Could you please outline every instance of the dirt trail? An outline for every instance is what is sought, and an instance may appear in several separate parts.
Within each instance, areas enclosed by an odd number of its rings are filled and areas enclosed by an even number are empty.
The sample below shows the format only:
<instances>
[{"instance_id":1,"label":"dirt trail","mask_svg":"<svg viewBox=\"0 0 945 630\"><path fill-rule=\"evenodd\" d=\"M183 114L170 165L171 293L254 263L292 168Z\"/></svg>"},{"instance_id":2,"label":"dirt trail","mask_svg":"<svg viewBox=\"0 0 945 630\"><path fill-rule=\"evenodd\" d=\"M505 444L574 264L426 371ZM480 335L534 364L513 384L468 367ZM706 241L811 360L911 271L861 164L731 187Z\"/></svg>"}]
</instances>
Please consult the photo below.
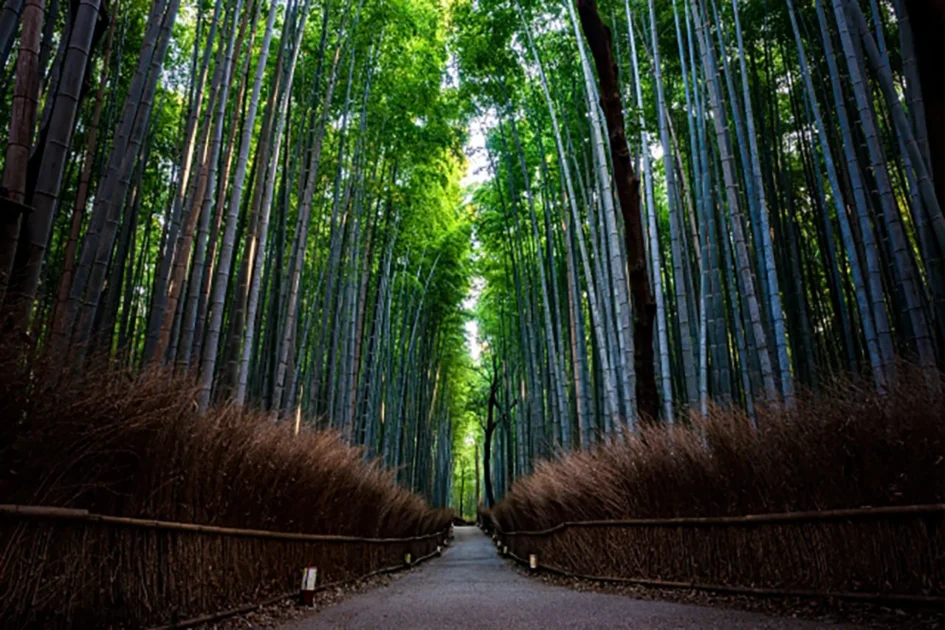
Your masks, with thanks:
<instances>
[{"instance_id":1,"label":"dirt trail","mask_svg":"<svg viewBox=\"0 0 945 630\"><path fill-rule=\"evenodd\" d=\"M309 630L319 628L384 629L402 628L407 629L495 628L504 630L564 628L635 628L651 630L674 629L751 629L800 630L826 627L817 623L769 617L755 613L662 602L634 600L623 596L577 591L530 580L508 567L497 555L492 542L474 527L456 528L455 542L443 557L432 561L388 586L355 597L339 605L285 625L284 630Z\"/></svg>"}]
</instances>

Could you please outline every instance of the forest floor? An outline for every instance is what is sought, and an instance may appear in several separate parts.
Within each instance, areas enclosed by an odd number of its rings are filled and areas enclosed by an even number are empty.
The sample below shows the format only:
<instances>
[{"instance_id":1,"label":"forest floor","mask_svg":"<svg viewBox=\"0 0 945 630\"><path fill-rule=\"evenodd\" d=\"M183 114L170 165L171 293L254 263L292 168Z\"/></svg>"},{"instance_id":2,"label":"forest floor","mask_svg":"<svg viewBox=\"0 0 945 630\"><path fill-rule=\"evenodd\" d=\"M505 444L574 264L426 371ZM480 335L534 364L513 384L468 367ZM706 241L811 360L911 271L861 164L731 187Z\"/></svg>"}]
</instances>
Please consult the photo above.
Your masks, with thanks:
<instances>
[{"instance_id":1,"label":"forest floor","mask_svg":"<svg viewBox=\"0 0 945 630\"><path fill-rule=\"evenodd\" d=\"M497 555L492 542L474 527L457 527L454 543L444 555L382 588L372 589L327 609L289 621L281 626L284 630L310 630L320 628L385 628L440 629L463 628L530 629L561 628L720 629L743 629L800 630L826 627L868 627L827 619L803 620L786 616L771 616L758 612L690 604L630 598L619 594L573 589L522 575Z\"/></svg>"}]
</instances>

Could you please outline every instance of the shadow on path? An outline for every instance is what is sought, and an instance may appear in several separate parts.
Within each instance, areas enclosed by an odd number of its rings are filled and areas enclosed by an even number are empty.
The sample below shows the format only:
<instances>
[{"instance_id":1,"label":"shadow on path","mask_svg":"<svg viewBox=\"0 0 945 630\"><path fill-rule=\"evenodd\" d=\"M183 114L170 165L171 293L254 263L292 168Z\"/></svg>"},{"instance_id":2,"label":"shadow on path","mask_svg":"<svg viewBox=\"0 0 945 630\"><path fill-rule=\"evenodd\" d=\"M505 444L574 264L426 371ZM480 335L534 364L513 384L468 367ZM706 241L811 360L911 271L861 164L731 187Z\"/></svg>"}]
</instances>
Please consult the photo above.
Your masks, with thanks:
<instances>
[{"instance_id":1,"label":"shadow on path","mask_svg":"<svg viewBox=\"0 0 945 630\"><path fill-rule=\"evenodd\" d=\"M388 586L364 593L336 606L284 626L284 630L307 630L319 628L383 629L392 628L441 630L457 628L496 629L597 628L680 629L754 629L799 630L826 627L817 623L769 617L755 613L662 602L637 600L617 595L575 591L528 579L510 568L499 558L491 541L474 527L458 527L455 531L455 541L443 557L432 561Z\"/></svg>"}]
</instances>

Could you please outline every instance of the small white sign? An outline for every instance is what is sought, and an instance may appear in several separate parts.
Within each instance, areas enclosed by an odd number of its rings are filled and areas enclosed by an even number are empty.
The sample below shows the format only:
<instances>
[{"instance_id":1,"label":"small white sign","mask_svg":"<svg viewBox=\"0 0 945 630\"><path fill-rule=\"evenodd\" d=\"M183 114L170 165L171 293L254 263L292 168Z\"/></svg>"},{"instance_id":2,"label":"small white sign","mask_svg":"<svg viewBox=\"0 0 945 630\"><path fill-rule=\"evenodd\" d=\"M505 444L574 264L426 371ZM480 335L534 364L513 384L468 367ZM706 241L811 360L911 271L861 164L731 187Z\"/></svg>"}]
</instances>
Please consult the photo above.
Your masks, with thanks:
<instances>
[{"instance_id":1,"label":"small white sign","mask_svg":"<svg viewBox=\"0 0 945 630\"><path fill-rule=\"evenodd\" d=\"M535 554L530 554L529 557L529 565L532 570L537 570L538 568L538 556Z\"/></svg>"},{"instance_id":2,"label":"small white sign","mask_svg":"<svg viewBox=\"0 0 945 630\"><path fill-rule=\"evenodd\" d=\"M317 568L311 567L307 567L303 572L303 576L302 591L314 591L317 583Z\"/></svg>"}]
</instances>

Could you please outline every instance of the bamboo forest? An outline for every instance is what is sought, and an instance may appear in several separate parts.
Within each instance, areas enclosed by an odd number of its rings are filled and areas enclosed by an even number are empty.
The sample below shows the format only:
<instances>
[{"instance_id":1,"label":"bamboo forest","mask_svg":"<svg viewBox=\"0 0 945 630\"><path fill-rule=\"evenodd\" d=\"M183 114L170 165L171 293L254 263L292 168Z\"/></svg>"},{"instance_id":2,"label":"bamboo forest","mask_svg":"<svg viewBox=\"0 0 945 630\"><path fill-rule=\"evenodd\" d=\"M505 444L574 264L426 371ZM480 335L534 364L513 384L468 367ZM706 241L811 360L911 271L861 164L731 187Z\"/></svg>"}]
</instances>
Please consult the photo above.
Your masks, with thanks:
<instances>
[{"instance_id":1,"label":"bamboo forest","mask_svg":"<svg viewBox=\"0 0 945 630\"><path fill-rule=\"evenodd\" d=\"M580 520L673 517L738 517L757 513L942 503L945 393L945 69L937 40L945 30L945 7L936 0L4 0L0 15L0 289L2 437L0 503L75 508L119 516L313 534L420 535L469 518L497 535ZM47 623L22 607L1 587L0 623ZM351 522L380 510L377 523L350 526L324 516L348 500ZM324 494L309 520L288 506L307 499L304 484ZM838 485L820 501L816 481L853 475L864 488ZM940 574L920 589L925 597L945 595ZM506 552L528 558L531 551L507 538ZM797 585L793 588L850 591L850 585ZM251 496L241 513L230 484ZM166 622L140 610L132 624Z\"/></svg>"}]
</instances>

